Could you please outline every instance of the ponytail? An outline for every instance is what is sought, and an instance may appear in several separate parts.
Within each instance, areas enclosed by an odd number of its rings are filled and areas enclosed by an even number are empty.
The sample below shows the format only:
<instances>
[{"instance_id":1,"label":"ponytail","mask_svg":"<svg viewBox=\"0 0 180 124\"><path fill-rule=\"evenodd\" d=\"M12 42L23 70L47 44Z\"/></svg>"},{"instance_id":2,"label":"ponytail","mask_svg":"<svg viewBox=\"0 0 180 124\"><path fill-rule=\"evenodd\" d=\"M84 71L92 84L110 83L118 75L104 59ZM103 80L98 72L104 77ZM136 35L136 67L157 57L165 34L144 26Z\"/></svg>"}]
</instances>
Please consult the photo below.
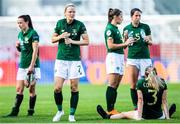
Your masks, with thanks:
<instances>
[{"instance_id":1,"label":"ponytail","mask_svg":"<svg viewBox=\"0 0 180 124\"><path fill-rule=\"evenodd\" d=\"M109 8L108 15L108 22L111 23L111 21L112 21L114 16L118 16L123 13L122 12L122 11L118 9L115 9Z\"/></svg>"},{"instance_id":2,"label":"ponytail","mask_svg":"<svg viewBox=\"0 0 180 124\"><path fill-rule=\"evenodd\" d=\"M112 21L113 17L113 9L111 7L108 12L108 22L110 23Z\"/></svg>"},{"instance_id":3,"label":"ponytail","mask_svg":"<svg viewBox=\"0 0 180 124\"><path fill-rule=\"evenodd\" d=\"M28 27L33 29L32 20L31 22L31 17L28 15L22 15L17 18L23 18L25 22L28 22Z\"/></svg>"},{"instance_id":4,"label":"ponytail","mask_svg":"<svg viewBox=\"0 0 180 124\"><path fill-rule=\"evenodd\" d=\"M29 21L28 25L30 29L31 27L33 30L32 20L31 22L31 17L28 15L26 15Z\"/></svg>"}]
</instances>

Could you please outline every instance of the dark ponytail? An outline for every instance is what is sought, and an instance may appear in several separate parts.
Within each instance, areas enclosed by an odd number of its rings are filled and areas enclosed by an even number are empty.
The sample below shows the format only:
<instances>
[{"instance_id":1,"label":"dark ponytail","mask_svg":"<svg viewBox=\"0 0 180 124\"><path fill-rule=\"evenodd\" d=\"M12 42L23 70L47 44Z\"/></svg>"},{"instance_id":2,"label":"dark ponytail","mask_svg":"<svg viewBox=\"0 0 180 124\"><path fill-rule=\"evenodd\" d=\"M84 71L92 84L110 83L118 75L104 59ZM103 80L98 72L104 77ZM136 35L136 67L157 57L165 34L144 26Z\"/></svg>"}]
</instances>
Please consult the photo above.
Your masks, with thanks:
<instances>
[{"instance_id":1,"label":"dark ponytail","mask_svg":"<svg viewBox=\"0 0 180 124\"><path fill-rule=\"evenodd\" d=\"M122 11L118 9L115 9L109 8L108 15L108 22L111 23L111 21L112 21L114 16L118 16L123 13L122 12Z\"/></svg>"},{"instance_id":2,"label":"dark ponytail","mask_svg":"<svg viewBox=\"0 0 180 124\"><path fill-rule=\"evenodd\" d=\"M31 17L28 15L22 15L17 18L23 18L25 22L29 22L28 23L29 28L32 28L33 30L32 20L31 22Z\"/></svg>"},{"instance_id":3,"label":"dark ponytail","mask_svg":"<svg viewBox=\"0 0 180 124\"><path fill-rule=\"evenodd\" d=\"M112 15L113 15L112 11L113 13L113 9L111 8L109 8L108 15L108 22L110 23L112 21L113 17Z\"/></svg>"}]
</instances>

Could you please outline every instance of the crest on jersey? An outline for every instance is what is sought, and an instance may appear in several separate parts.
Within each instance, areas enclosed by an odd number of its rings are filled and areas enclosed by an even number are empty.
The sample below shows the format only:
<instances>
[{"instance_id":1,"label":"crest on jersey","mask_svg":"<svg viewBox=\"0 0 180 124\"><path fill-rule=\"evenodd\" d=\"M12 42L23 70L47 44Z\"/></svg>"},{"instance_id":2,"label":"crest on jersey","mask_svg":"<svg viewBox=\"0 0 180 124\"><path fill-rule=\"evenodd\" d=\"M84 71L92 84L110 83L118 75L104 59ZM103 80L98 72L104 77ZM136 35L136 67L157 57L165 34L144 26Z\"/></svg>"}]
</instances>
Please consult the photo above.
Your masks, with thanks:
<instances>
[{"instance_id":1,"label":"crest on jersey","mask_svg":"<svg viewBox=\"0 0 180 124\"><path fill-rule=\"evenodd\" d=\"M27 37L24 38L24 43L29 43L28 40L30 39Z\"/></svg>"},{"instance_id":2,"label":"crest on jersey","mask_svg":"<svg viewBox=\"0 0 180 124\"><path fill-rule=\"evenodd\" d=\"M106 33L107 36L110 36L111 35L111 31L109 29Z\"/></svg>"},{"instance_id":3,"label":"crest on jersey","mask_svg":"<svg viewBox=\"0 0 180 124\"><path fill-rule=\"evenodd\" d=\"M77 35L77 30L76 29L72 29L72 35Z\"/></svg>"}]
</instances>

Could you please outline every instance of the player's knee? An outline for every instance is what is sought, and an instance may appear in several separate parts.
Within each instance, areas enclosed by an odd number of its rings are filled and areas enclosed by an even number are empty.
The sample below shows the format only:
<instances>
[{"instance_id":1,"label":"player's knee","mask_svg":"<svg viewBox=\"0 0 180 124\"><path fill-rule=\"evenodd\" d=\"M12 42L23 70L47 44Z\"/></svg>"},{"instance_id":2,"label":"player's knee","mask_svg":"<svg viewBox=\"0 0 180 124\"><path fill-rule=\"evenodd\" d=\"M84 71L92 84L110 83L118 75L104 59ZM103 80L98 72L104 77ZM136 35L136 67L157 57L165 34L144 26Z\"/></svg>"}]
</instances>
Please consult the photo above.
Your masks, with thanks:
<instances>
[{"instance_id":1,"label":"player's knee","mask_svg":"<svg viewBox=\"0 0 180 124\"><path fill-rule=\"evenodd\" d=\"M29 88L29 93L31 94L35 94L35 86L34 88L33 86Z\"/></svg>"},{"instance_id":2,"label":"player's knee","mask_svg":"<svg viewBox=\"0 0 180 124\"><path fill-rule=\"evenodd\" d=\"M131 87L130 85L131 89L135 89L136 87L136 83L131 83Z\"/></svg>"},{"instance_id":3,"label":"player's knee","mask_svg":"<svg viewBox=\"0 0 180 124\"><path fill-rule=\"evenodd\" d=\"M131 89L136 89L136 85L131 85Z\"/></svg>"},{"instance_id":4,"label":"player's knee","mask_svg":"<svg viewBox=\"0 0 180 124\"><path fill-rule=\"evenodd\" d=\"M116 82L111 82L110 85L110 87L115 88L116 88L120 85Z\"/></svg>"},{"instance_id":5,"label":"player's knee","mask_svg":"<svg viewBox=\"0 0 180 124\"><path fill-rule=\"evenodd\" d=\"M19 94L23 94L23 88L21 87L16 87L16 92Z\"/></svg>"},{"instance_id":6,"label":"player's knee","mask_svg":"<svg viewBox=\"0 0 180 124\"><path fill-rule=\"evenodd\" d=\"M78 86L76 85L72 85L71 88L71 92L77 92L78 90Z\"/></svg>"},{"instance_id":7,"label":"player's knee","mask_svg":"<svg viewBox=\"0 0 180 124\"><path fill-rule=\"evenodd\" d=\"M62 88L60 87L55 87L54 90L55 93L58 93L62 91Z\"/></svg>"}]
</instances>

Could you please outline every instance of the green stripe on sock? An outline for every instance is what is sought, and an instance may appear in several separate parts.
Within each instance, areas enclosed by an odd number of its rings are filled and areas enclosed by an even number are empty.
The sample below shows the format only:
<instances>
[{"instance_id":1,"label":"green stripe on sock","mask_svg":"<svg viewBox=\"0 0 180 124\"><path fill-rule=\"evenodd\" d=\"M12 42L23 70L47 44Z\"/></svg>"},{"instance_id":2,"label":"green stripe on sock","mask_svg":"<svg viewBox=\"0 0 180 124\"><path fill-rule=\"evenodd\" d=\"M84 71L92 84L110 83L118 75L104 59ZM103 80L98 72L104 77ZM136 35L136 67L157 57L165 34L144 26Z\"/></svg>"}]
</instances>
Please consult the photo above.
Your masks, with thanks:
<instances>
[{"instance_id":1,"label":"green stripe on sock","mask_svg":"<svg viewBox=\"0 0 180 124\"><path fill-rule=\"evenodd\" d=\"M75 108L70 108L70 115L74 115L76 110Z\"/></svg>"},{"instance_id":2,"label":"green stripe on sock","mask_svg":"<svg viewBox=\"0 0 180 124\"><path fill-rule=\"evenodd\" d=\"M62 111L62 105L57 105L58 111Z\"/></svg>"}]
</instances>

